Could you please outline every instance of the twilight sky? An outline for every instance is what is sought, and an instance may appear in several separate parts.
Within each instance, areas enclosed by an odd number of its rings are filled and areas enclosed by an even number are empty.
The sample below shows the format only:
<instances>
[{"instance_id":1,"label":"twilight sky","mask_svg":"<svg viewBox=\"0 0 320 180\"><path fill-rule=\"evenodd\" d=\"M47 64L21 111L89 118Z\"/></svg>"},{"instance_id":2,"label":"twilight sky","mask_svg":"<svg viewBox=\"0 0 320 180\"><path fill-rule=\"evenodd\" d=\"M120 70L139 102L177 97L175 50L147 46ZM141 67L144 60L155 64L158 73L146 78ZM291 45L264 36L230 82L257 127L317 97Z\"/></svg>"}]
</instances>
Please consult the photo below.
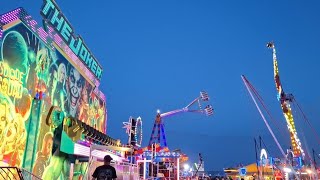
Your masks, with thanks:
<instances>
[{"instance_id":1,"label":"twilight sky","mask_svg":"<svg viewBox=\"0 0 320 180\"><path fill-rule=\"evenodd\" d=\"M276 0L244 1L232 0L226 1L204 0L163 0L159 1L141 0L67 1L57 0L57 4L68 19L77 34L81 35L89 48L104 68L104 72L100 89L106 94L108 113L108 134L125 142L127 137L121 123L127 121L130 116L141 116L143 120L144 145L148 144L157 108L164 112L183 107L199 95L200 90L206 90L211 98L211 103L216 113L210 117L199 114L181 114L164 120L168 145L170 149L180 148L190 156L190 162L195 162L200 151L203 155L206 170L220 170L224 167L255 162L253 138L260 135L264 138L272 157L280 154L243 84L240 75L245 74L262 96L273 115L281 125L273 129L285 149L289 146L289 137L279 103L276 98L276 91L273 79L272 52L266 48L266 42L273 40L277 46L280 75L285 91L293 93L314 127L320 134L320 107L320 85L319 81L320 73L320 20L320 2L315 0L309 1L294 0L281 2ZM40 8L43 1L19 0L0 0L0 14L18 7L23 7L41 24ZM298 132L302 141L306 140L310 149L314 148L320 153L319 145L302 118L296 118ZM277 129L283 129L284 136Z\"/></svg>"}]
</instances>

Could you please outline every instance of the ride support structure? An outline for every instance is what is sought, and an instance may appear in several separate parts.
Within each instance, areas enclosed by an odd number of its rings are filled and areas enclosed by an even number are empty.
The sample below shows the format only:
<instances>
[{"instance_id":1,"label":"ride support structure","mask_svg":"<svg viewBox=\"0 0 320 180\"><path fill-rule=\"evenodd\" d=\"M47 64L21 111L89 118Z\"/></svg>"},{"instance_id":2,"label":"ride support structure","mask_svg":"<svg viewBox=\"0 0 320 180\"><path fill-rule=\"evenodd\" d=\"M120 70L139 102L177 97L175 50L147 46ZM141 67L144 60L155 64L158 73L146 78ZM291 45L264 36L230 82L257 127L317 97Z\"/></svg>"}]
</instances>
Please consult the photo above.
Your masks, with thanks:
<instances>
[{"instance_id":1,"label":"ride support structure","mask_svg":"<svg viewBox=\"0 0 320 180\"><path fill-rule=\"evenodd\" d=\"M290 104L293 100L293 96L292 94L288 94L284 92L280 79L278 65L275 46L273 42L269 42L268 44L267 42L267 47L273 50L273 57L274 73L274 77L276 88L278 93L277 97L279 101L280 102L284 117L285 117L288 129L290 133L291 142L292 146L293 153L295 157L302 157L302 159L305 155L304 151L302 147L301 142L298 136L295 125L294 119L292 114L292 110L290 106Z\"/></svg>"},{"instance_id":2,"label":"ride support structure","mask_svg":"<svg viewBox=\"0 0 320 180\"><path fill-rule=\"evenodd\" d=\"M160 113L158 109L148 146L145 148L140 148L136 153L142 157L137 160L137 163L143 163L143 173L142 178L147 179L154 176L160 177L161 173L164 177L178 179L180 178L180 163L184 162L187 158L184 154L178 151L170 151L167 145L166 137L164 128L164 124L163 119L169 117L188 112L205 114L209 116L213 114L213 109L211 105L207 105L209 98L208 94L206 92L202 91L199 96L192 101L185 107L164 113ZM171 166L164 169L159 167L165 165L165 166L169 165ZM196 108L191 108L197 104ZM201 107L204 106L204 108Z\"/></svg>"},{"instance_id":3,"label":"ride support structure","mask_svg":"<svg viewBox=\"0 0 320 180\"><path fill-rule=\"evenodd\" d=\"M149 142L149 147L152 147L152 145L157 144L162 148L163 147L167 147L166 135L165 135L163 119L183 113L190 112L207 114L205 115L210 116L212 115L214 111L212 106L210 105L206 105L205 108L202 108L202 104L201 103L209 101L209 97L207 93L201 90L200 95L200 96L196 98L190 103L186 106L180 109L175 110L160 114L160 112L158 109L157 113L153 127L153 128ZM198 109L191 109L191 105L192 106L197 103L198 105Z\"/></svg>"}]
</instances>

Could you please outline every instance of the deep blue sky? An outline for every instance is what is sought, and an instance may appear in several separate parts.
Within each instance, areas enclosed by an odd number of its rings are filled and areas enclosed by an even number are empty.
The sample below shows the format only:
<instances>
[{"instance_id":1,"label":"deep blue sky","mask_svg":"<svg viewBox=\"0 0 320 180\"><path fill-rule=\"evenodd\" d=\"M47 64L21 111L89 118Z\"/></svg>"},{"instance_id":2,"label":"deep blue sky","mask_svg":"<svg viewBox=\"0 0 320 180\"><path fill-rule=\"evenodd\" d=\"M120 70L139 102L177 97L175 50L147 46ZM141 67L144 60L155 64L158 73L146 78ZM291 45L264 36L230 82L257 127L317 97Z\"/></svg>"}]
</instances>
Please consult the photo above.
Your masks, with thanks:
<instances>
[{"instance_id":1,"label":"deep blue sky","mask_svg":"<svg viewBox=\"0 0 320 180\"><path fill-rule=\"evenodd\" d=\"M77 34L81 35L88 46L98 59L104 68L101 89L107 96L108 120L108 135L127 141L125 132L122 128L122 122L127 120L129 116L142 116L144 128L144 144L148 143L157 108L164 112L182 107L198 96L200 90L206 90L211 97L211 103L215 109L215 115L209 118L198 114L182 114L165 120L165 125L168 144L171 149L180 148L190 156L190 162L197 160L197 153L202 152L207 170L218 169L240 163L247 163L255 161L253 138L261 135L265 140L272 155L280 155L246 90L239 75L245 74L264 98L269 108L286 131L286 127L276 96L275 86L273 80L272 52L265 47L266 41L275 40L278 52L280 74L285 90L294 94L315 128L320 129L319 115L320 91L319 79L320 75L320 44L320 3L316 1L300 1L296 0L286 1L267 0L253 1L175 0L165 0L157 1L143 0L67 1L57 0L58 5L72 25ZM1 0L0 7L1 14L22 5L39 23L41 19L39 12L43 1ZM302 119L297 119L298 131L304 130L309 146L320 150L319 146ZM289 143L289 136L284 137L274 128L285 149Z\"/></svg>"}]
</instances>

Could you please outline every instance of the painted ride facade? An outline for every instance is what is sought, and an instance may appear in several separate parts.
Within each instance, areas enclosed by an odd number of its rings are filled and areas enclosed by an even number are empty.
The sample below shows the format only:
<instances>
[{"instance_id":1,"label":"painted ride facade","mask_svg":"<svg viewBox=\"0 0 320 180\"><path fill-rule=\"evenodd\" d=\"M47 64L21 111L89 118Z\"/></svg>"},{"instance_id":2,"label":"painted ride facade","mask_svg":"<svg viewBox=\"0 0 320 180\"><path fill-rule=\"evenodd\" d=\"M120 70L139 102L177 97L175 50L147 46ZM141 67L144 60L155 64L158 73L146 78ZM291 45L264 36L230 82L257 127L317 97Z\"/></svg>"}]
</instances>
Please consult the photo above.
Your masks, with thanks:
<instances>
[{"instance_id":1,"label":"painted ride facade","mask_svg":"<svg viewBox=\"0 0 320 180\"><path fill-rule=\"evenodd\" d=\"M87 47L81 37L76 37L70 24L53 1L45 0L40 13L43 17L43 26L39 25L23 8L16 9L0 16L0 112L1 116L0 131L0 167L6 167L0 174L12 177L20 176L20 170L10 174L10 167L16 167L30 173L34 178L49 179L80 179L89 174L91 169L101 164L103 157L107 154L112 156L120 176L133 176L137 168L128 163L124 156L125 152L132 150L121 145L121 142L106 135L107 112L105 95L99 90L100 80L103 72L102 67ZM97 148L91 149L92 145L99 145L107 148Z\"/></svg>"}]
</instances>

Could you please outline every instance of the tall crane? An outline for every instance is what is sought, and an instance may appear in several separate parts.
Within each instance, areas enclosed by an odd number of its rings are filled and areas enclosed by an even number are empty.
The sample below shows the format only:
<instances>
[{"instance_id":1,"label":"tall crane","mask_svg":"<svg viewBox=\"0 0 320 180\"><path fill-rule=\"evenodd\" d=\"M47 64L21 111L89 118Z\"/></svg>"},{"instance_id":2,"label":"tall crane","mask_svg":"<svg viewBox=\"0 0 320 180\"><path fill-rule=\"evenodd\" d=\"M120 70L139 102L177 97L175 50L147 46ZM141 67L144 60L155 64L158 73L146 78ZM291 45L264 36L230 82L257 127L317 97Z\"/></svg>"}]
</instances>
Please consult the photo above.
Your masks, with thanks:
<instances>
[{"instance_id":1,"label":"tall crane","mask_svg":"<svg viewBox=\"0 0 320 180\"><path fill-rule=\"evenodd\" d=\"M149 147L150 147L155 144L157 144L162 148L168 147L167 146L166 136L165 133L164 128L163 119L183 113L189 112L207 114L205 115L210 116L214 113L213 108L211 105L206 105L203 109L202 107L202 103L207 102L209 101L209 97L207 93L203 91L201 91L199 96L186 106L180 109L178 109L164 113L159 114L161 113L158 109L153 128L149 142ZM198 104L198 108L196 109L191 109L191 108L194 104Z\"/></svg>"}]
</instances>

